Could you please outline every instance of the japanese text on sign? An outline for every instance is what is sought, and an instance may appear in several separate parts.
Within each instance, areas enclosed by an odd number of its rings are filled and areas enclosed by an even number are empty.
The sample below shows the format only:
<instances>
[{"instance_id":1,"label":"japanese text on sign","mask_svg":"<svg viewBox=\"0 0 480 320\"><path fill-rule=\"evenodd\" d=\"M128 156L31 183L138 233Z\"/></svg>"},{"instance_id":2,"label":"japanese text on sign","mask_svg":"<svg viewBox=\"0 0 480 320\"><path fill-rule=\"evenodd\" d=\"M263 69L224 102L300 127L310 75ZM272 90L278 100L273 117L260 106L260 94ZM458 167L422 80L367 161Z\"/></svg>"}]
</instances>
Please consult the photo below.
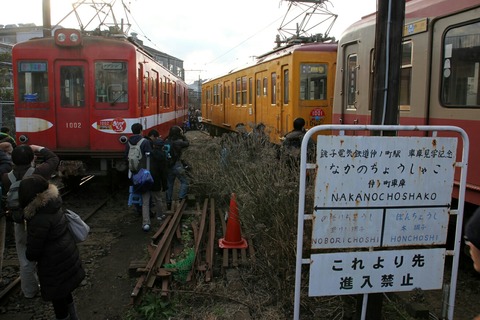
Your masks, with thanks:
<instances>
[{"instance_id":1,"label":"japanese text on sign","mask_svg":"<svg viewBox=\"0 0 480 320\"><path fill-rule=\"evenodd\" d=\"M439 289L442 287L445 255L445 249L441 248L433 249L386 251L337 253L327 254L317 254L311 256L309 296L343 295L401 291L408 291L418 288L425 290Z\"/></svg>"},{"instance_id":2,"label":"japanese text on sign","mask_svg":"<svg viewBox=\"0 0 480 320\"><path fill-rule=\"evenodd\" d=\"M320 207L336 207L349 206L364 207L368 206L419 205L445 203L444 200L450 201L453 179L456 144L456 139L452 138L380 137L368 137L318 136L317 162L319 169L316 184L316 205ZM334 146L327 149L321 146Z\"/></svg>"},{"instance_id":3,"label":"japanese text on sign","mask_svg":"<svg viewBox=\"0 0 480 320\"><path fill-rule=\"evenodd\" d=\"M318 172L316 181L312 239L312 248L378 247L383 246L432 245L445 243L448 223L448 210L451 200L457 140L453 138L407 137L372 137L318 136L317 158Z\"/></svg>"}]
</instances>

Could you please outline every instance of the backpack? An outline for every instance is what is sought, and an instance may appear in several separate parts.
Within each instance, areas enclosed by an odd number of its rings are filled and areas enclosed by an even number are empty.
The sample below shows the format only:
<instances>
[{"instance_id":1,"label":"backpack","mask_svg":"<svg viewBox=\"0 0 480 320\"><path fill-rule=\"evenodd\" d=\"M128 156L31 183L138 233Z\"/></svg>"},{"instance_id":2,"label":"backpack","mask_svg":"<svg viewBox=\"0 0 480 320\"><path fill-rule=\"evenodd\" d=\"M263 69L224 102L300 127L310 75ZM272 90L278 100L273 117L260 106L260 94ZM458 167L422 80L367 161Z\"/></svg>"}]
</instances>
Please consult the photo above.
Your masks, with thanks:
<instances>
[{"instance_id":1,"label":"backpack","mask_svg":"<svg viewBox=\"0 0 480 320\"><path fill-rule=\"evenodd\" d=\"M129 147L128 158L129 170L134 173L137 172L140 168L140 162L143 156L141 149L141 146L145 138L143 138L138 141L136 145L133 145L129 142L128 141Z\"/></svg>"},{"instance_id":2,"label":"backpack","mask_svg":"<svg viewBox=\"0 0 480 320\"><path fill-rule=\"evenodd\" d=\"M14 222L22 223L24 219L23 214L23 210L20 208L18 196L18 191L21 180L26 177L32 175L35 170L35 167L30 167L26 172L22 178L22 179L17 180L12 170L8 173L8 177L11 183L11 185L8 192L7 191L6 207Z\"/></svg>"},{"instance_id":3,"label":"backpack","mask_svg":"<svg viewBox=\"0 0 480 320\"><path fill-rule=\"evenodd\" d=\"M166 161L167 167L172 167L175 163L177 159L175 158L177 158L174 153L174 150L171 144L172 143L170 143L166 141L163 146L163 150Z\"/></svg>"}]
</instances>

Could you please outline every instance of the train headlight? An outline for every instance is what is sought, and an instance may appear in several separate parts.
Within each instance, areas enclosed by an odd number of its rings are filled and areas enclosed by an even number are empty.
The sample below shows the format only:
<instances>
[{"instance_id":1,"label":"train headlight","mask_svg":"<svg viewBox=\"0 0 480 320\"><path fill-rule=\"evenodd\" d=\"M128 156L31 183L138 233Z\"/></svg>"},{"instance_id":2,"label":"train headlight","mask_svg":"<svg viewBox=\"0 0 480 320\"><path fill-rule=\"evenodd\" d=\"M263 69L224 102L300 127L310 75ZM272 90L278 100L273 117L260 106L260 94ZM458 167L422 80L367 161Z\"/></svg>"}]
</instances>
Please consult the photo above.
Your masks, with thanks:
<instances>
[{"instance_id":1,"label":"train headlight","mask_svg":"<svg viewBox=\"0 0 480 320\"><path fill-rule=\"evenodd\" d=\"M81 45L81 35L79 30L73 29L57 29L54 34L55 40L56 45L66 47L70 46L71 47L77 46Z\"/></svg>"},{"instance_id":2,"label":"train headlight","mask_svg":"<svg viewBox=\"0 0 480 320\"><path fill-rule=\"evenodd\" d=\"M59 33L57 36L57 41L62 42L64 42L66 38L66 35L63 33Z\"/></svg>"},{"instance_id":3,"label":"train headlight","mask_svg":"<svg viewBox=\"0 0 480 320\"><path fill-rule=\"evenodd\" d=\"M25 143L29 140L27 136L23 135L22 134L19 138L19 140L21 143Z\"/></svg>"},{"instance_id":4,"label":"train headlight","mask_svg":"<svg viewBox=\"0 0 480 320\"><path fill-rule=\"evenodd\" d=\"M75 33L74 33L70 35L70 40L75 43L79 41L79 35Z\"/></svg>"}]
</instances>

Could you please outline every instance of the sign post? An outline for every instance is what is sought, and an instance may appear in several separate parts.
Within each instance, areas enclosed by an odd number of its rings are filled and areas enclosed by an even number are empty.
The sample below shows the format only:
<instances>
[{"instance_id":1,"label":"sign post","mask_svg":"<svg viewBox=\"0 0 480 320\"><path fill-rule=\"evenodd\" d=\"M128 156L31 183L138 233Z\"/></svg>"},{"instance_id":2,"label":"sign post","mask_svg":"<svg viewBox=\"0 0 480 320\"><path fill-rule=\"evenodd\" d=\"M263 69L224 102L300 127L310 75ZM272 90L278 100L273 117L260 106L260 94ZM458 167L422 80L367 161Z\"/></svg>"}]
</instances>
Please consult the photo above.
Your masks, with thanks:
<instances>
[{"instance_id":1,"label":"sign post","mask_svg":"<svg viewBox=\"0 0 480 320\"><path fill-rule=\"evenodd\" d=\"M306 135L302 143L298 219L296 281L294 319L299 317L301 269L301 264L310 264L308 296L345 295L405 291L416 289L430 290L442 288L446 255L454 255L450 288L449 319L453 319L453 311L461 236L468 150L468 138L461 128L446 126L366 126L326 125L312 128ZM335 136L318 135L316 163L306 163L306 143L311 135L321 130L340 130L340 134ZM305 214L305 194L306 172L310 169L316 169L314 206L312 214ZM345 130L372 130L406 132L401 136L343 136ZM453 214L457 219L454 253L445 250L449 220ZM310 257L303 258L303 230L306 219L312 224ZM459 208L452 209L451 202L456 168L460 168ZM430 136L407 136L410 131L428 131ZM458 133L462 138L462 150L458 152ZM364 320L366 303L361 313ZM440 130L443 137L437 137ZM450 136L442 133L451 132Z\"/></svg>"}]
</instances>

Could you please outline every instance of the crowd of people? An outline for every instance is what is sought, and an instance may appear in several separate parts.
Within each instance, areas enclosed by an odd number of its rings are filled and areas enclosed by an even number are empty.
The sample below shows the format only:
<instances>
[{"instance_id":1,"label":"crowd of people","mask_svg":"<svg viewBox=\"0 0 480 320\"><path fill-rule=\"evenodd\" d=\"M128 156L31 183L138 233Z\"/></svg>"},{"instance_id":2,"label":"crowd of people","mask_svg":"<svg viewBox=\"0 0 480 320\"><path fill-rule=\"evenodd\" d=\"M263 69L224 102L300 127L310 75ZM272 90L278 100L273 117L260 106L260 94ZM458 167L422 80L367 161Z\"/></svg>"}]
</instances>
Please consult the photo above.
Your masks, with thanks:
<instances>
[{"instance_id":1,"label":"crowd of people","mask_svg":"<svg viewBox=\"0 0 480 320\"><path fill-rule=\"evenodd\" d=\"M189 146L189 142L180 126L175 125L170 128L168 136L163 140L156 129L150 130L146 136L142 136L143 126L139 123L134 123L131 128L133 134L128 140L125 151L125 156L128 160L131 148L141 142L140 148L142 155L137 172L130 172L131 176L145 173L140 169L145 169L149 171L153 179L153 185L149 189L141 191L141 204L137 206L142 215L142 230L148 232L151 228L151 218L155 216L160 220L165 220L166 216L171 212L175 182L178 180L180 184L178 195L178 200L181 201L187 197L189 186L188 176L182 156L183 150Z\"/></svg>"},{"instance_id":2,"label":"crowd of people","mask_svg":"<svg viewBox=\"0 0 480 320\"><path fill-rule=\"evenodd\" d=\"M15 247L19 262L21 290L25 298L30 299L40 296L46 301L51 301L56 319L71 320L78 319L73 292L85 278L85 274L77 244L69 228L59 190L51 180L60 162L59 157L46 147L26 144L17 145L8 128L3 126L0 131L0 178L2 194L2 211L0 217L0 225L3 229L0 235L5 236L6 220L12 220L14 228ZM150 231L151 217L155 215L162 221L171 209L175 182L178 178L180 183L179 200L186 198L189 185L182 159L182 151L190 145L183 133L182 127L172 126L167 137L163 140L157 130L151 129L146 136L142 136L143 128L139 122L131 126L132 133L125 151L127 157L130 145L141 143L140 149L144 157L140 165L151 173L154 182L151 188L141 194L142 230ZM4 252L5 241L1 241L0 255ZM0 283L2 280L2 266L0 262Z\"/></svg>"},{"instance_id":3,"label":"crowd of people","mask_svg":"<svg viewBox=\"0 0 480 320\"><path fill-rule=\"evenodd\" d=\"M11 219L14 223L14 232L15 246L19 262L21 290L26 299L31 299L40 295L46 301L51 301L57 319L78 319L76 308L72 293L86 277L77 245L68 228L62 205L62 199L56 186L49 181L56 170L60 161L56 154L44 146L22 144L17 146L14 139L9 134L9 129L4 127L0 134L0 176L3 200L2 214L0 219ZM37 164L37 155L43 160ZM5 248L0 248L2 255ZM2 268L0 264L0 281ZM5 235L5 229L0 234ZM6 241L0 241L4 245ZM5 223L0 224L5 227Z\"/></svg>"}]
</instances>

